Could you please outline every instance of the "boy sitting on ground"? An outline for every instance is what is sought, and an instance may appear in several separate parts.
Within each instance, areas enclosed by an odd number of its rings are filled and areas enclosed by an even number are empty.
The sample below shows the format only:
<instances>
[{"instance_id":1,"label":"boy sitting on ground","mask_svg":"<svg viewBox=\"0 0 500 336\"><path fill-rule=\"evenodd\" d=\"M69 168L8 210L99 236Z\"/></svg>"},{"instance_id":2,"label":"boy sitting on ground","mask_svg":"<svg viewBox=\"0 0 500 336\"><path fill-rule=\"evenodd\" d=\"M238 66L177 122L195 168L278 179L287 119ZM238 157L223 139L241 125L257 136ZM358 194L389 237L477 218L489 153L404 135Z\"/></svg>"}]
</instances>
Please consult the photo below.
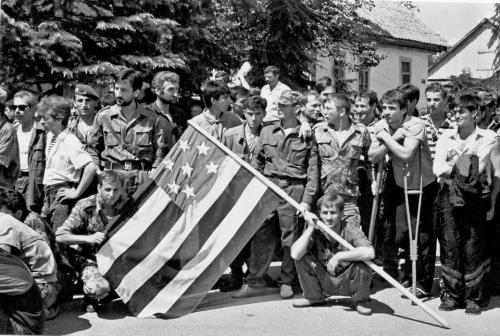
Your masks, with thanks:
<instances>
[{"instance_id":1,"label":"boy sitting on ground","mask_svg":"<svg viewBox=\"0 0 500 336\"><path fill-rule=\"evenodd\" d=\"M371 269L363 262L374 258L374 250L371 244L362 231L360 226L346 221L342 219L344 204L342 197L336 194L327 194L318 200L318 207L321 221L352 245L354 249L348 250L324 233L316 229L316 223L318 219L314 214L307 212L305 216L307 227L299 238L291 247L291 255L295 262L297 272L305 298L301 301L294 304L297 308L323 305L327 303L326 298L332 295L340 295L351 296L353 309L364 315L369 315L373 312L368 303L370 299Z\"/></svg>"}]
</instances>

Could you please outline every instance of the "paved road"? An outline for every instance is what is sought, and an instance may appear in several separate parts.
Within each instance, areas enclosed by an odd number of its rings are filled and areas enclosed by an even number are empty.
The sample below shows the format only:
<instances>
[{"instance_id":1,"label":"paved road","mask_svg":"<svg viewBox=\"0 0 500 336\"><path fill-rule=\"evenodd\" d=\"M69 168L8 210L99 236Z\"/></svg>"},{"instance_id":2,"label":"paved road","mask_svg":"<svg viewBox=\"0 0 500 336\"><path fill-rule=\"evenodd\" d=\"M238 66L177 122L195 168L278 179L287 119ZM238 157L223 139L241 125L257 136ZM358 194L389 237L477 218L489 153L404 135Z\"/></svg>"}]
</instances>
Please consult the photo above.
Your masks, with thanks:
<instances>
[{"instance_id":1,"label":"paved road","mask_svg":"<svg viewBox=\"0 0 500 336\"><path fill-rule=\"evenodd\" d=\"M84 313L79 300L63 306L63 312L56 320L46 322L46 334L69 335L118 335L123 336L134 335L260 335L367 335L371 336L382 335L413 335L417 336L446 335L489 336L500 335L498 324L500 316L500 297L493 297L488 307L478 316L466 316L463 310L438 313L451 323L451 329L444 329L417 306L412 306L408 300L402 299L400 294L396 289L387 287L377 280L372 298L375 313L371 316L361 316L349 308L349 299L332 297L331 306L300 309L291 307L294 300L281 300L277 290L271 290L268 295L254 298L233 300L229 294L216 291L210 292L195 312L181 318L168 320L150 319L138 319L130 315L120 301L111 302L101 313ZM436 298L425 302L437 311L440 299Z\"/></svg>"}]
</instances>

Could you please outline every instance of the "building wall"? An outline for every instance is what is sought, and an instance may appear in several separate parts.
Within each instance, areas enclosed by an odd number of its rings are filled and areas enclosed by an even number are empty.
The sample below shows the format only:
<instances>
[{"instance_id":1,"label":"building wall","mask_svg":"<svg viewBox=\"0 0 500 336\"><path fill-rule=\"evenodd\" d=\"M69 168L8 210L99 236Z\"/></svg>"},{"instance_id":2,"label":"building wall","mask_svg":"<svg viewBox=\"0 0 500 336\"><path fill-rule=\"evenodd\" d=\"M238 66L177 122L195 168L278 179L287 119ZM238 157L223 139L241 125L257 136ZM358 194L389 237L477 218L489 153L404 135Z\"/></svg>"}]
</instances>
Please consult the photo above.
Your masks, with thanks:
<instances>
[{"instance_id":1,"label":"building wall","mask_svg":"<svg viewBox=\"0 0 500 336\"><path fill-rule=\"evenodd\" d=\"M493 62L495 55L495 50L498 43L494 43L489 49L487 45L491 36L491 31L488 29L484 29L476 36L472 36L470 41L465 41L462 46L452 53L446 60L442 61L442 65L438 68L434 69L430 75L428 80L442 80L449 79L452 75L457 76L464 72L469 72L473 78L477 78L482 79L491 77L493 74Z\"/></svg>"},{"instance_id":2,"label":"building wall","mask_svg":"<svg viewBox=\"0 0 500 336\"><path fill-rule=\"evenodd\" d=\"M375 91L380 98L383 93L402 84L401 71L401 60L409 60L411 64L411 84L416 85L421 90L421 95L418 106L420 108L425 107L425 98L424 94L428 72L428 68L429 56L434 53L419 49L399 46L379 44L377 54L386 56L377 67L370 68L369 73L369 89ZM316 72L316 79L325 76L333 77L333 61L322 57L317 63ZM350 87L353 90L358 90L358 73L346 72L345 79L352 80Z\"/></svg>"}]
</instances>

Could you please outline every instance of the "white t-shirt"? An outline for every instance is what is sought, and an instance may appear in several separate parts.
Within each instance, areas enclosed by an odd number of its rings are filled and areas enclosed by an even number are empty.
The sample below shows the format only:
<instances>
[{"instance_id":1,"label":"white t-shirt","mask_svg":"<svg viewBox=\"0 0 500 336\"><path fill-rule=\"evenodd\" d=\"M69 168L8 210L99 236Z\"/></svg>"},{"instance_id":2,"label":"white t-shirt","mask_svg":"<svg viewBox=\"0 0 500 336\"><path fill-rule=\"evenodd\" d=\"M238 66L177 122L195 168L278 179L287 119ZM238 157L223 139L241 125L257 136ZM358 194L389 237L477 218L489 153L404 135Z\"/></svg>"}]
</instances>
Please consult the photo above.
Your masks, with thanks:
<instances>
[{"instance_id":1,"label":"white t-shirt","mask_svg":"<svg viewBox=\"0 0 500 336\"><path fill-rule=\"evenodd\" d=\"M28 158L30 141L35 127L32 127L31 131L24 132L21 125L20 124L17 128L17 136L19 148L20 163L20 167L21 171L29 171Z\"/></svg>"},{"instance_id":2,"label":"white t-shirt","mask_svg":"<svg viewBox=\"0 0 500 336\"><path fill-rule=\"evenodd\" d=\"M278 102L282 92L290 89L288 86L278 81L277 85L271 91L270 85L266 84L261 90L261 97L266 99L267 103L266 112L264 119L264 121L270 121L279 120L278 114L279 110L278 106Z\"/></svg>"},{"instance_id":3,"label":"white t-shirt","mask_svg":"<svg viewBox=\"0 0 500 336\"><path fill-rule=\"evenodd\" d=\"M47 186L67 182L78 183L81 175L82 168L89 163L92 162L92 158L87 152L82 149L82 144L75 135L66 130L57 136L55 143L50 150L49 145L55 135L49 131L47 138L46 155L47 159L45 172L43 180L43 184Z\"/></svg>"}]
</instances>

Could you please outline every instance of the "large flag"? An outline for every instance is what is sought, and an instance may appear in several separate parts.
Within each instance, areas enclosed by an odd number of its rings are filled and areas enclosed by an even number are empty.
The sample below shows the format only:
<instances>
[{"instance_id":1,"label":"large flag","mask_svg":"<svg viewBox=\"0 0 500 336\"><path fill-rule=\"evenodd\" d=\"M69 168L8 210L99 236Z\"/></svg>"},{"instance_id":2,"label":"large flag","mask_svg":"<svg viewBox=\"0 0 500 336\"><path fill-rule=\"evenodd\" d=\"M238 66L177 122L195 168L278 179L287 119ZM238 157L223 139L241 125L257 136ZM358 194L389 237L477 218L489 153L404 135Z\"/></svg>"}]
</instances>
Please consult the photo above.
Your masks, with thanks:
<instances>
[{"instance_id":1,"label":"large flag","mask_svg":"<svg viewBox=\"0 0 500 336\"><path fill-rule=\"evenodd\" d=\"M276 209L279 198L247 165L229 155L224 147L214 139L190 126L153 174L153 182L134 193L134 201L117 219L108 234L109 239L98 252L97 259L99 269L134 315L141 317L178 317L192 312L274 208Z\"/></svg>"}]
</instances>

